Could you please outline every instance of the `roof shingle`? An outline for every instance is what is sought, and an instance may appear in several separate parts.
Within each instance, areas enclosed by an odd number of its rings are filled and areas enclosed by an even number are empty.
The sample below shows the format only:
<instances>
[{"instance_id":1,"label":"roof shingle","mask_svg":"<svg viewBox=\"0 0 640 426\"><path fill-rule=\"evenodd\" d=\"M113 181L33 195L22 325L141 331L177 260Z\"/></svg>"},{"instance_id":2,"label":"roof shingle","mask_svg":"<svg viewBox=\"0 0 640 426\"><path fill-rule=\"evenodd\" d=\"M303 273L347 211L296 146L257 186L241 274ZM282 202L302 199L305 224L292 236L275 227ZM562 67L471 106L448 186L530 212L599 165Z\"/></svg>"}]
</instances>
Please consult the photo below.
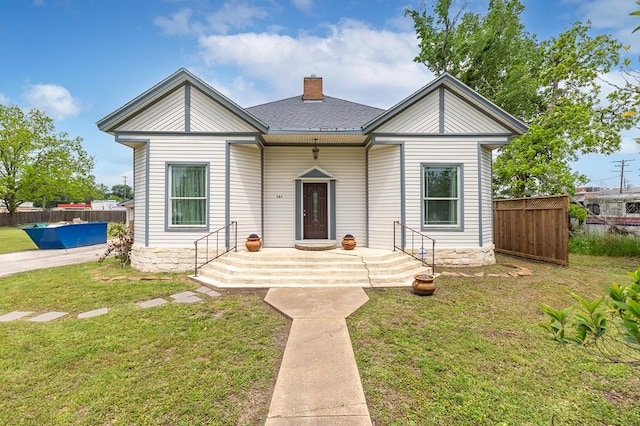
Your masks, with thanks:
<instances>
[{"instance_id":1,"label":"roof shingle","mask_svg":"<svg viewBox=\"0 0 640 426\"><path fill-rule=\"evenodd\" d=\"M304 101L301 96L294 97L246 108L246 110L269 126L269 132L277 131L306 130L361 130L364 124L368 122L385 111L385 110L331 97L325 95L322 101Z\"/></svg>"}]
</instances>

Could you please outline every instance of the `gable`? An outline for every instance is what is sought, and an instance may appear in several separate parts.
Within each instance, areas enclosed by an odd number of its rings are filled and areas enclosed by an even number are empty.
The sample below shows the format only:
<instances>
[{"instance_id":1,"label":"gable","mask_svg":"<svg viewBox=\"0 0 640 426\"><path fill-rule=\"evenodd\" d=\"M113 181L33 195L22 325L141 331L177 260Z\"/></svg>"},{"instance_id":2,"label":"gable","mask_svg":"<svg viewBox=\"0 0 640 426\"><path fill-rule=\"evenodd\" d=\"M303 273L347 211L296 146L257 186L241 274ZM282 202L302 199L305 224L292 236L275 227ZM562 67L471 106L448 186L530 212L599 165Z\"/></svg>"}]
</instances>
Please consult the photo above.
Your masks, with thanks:
<instances>
[{"instance_id":1,"label":"gable","mask_svg":"<svg viewBox=\"0 0 640 426\"><path fill-rule=\"evenodd\" d=\"M527 131L527 125L490 101L451 75L446 73L441 76L366 124L363 129L365 133L410 134L448 134L481 135L485 134L516 135L522 134Z\"/></svg>"},{"instance_id":2,"label":"gable","mask_svg":"<svg viewBox=\"0 0 640 426\"><path fill-rule=\"evenodd\" d=\"M186 84L177 88L135 115L117 127L117 131L170 132L257 132L256 128L252 126L215 100L211 98L195 87Z\"/></svg>"},{"instance_id":3,"label":"gable","mask_svg":"<svg viewBox=\"0 0 640 426\"><path fill-rule=\"evenodd\" d=\"M185 69L181 69L176 72L104 118L97 123L99 129L109 133L120 131L159 132L214 132L219 133L266 132L267 126L258 119Z\"/></svg>"},{"instance_id":4,"label":"gable","mask_svg":"<svg viewBox=\"0 0 640 426\"><path fill-rule=\"evenodd\" d=\"M511 134L510 130L496 121L479 108L448 89L444 87L430 93L401 112L375 130L380 133L425 134Z\"/></svg>"}]
</instances>

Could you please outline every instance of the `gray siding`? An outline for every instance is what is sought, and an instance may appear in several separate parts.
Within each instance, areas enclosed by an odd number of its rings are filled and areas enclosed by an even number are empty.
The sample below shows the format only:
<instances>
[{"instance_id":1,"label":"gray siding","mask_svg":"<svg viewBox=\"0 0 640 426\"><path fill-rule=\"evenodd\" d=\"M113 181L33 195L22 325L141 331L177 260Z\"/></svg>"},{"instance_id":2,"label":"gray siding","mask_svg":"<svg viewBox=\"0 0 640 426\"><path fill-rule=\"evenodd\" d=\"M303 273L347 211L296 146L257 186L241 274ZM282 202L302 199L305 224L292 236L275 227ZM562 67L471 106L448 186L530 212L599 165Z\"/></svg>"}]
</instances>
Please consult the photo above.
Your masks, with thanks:
<instances>
[{"instance_id":1,"label":"gray siding","mask_svg":"<svg viewBox=\"0 0 640 426\"><path fill-rule=\"evenodd\" d=\"M239 249L244 248L243 241L248 235L255 233L262 236L262 194L261 152L258 146L254 144L231 144L229 150L230 157L229 162L229 220L238 222L238 237Z\"/></svg>"},{"instance_id":2,"label":"gray siding","mask_svg":"<svg viewBox=\"0 0 640 426\"><path fill-rule=\"evenodd\" d=\"M191 89L191 118L190 124L192 132L255 132L255 129L240 118L195 88Z\"/></svg>"},{"instance_id":3,"label":"gray siding","mask_svg":"<svg viewBox=\"0 0 640 426\"><path fill-rule=\"evenodd\" d=\"M487 246L493 244L493 227L492 194L492 153L490 149L480 146L479 151L481 166L481 177L480 186L481 184L482 208L482 246Z\"/></svg>"},{"instance_id":4,"label":"gray siding","mask_svg":"<svg viewBox=\"0 0 640 426\"><path fill-rule=\"evenodd\" d=\"M401 221L401 188L400 145L378 145L371 148L368 155L368 176L369 182L368 186L369 200L368 210L369 218L369 247L374 248L393 250L393 221Z\"/></svg>"},{"instance_id":5,"label":"gray siding","mask_svg":"<svg viewBox=\"0 0 640 426\"><path fill-rule=\"evenodd\" d=\"M439 95L437 90L425 97L410 108L404 111L375 130L376 132L383 133L439 133Z\"/></svg>"},{"instance_id":6,"label":"gray siding","mask_svg":"<svg viewBox=\"0 0 640 426\"><path fill-rule=\"evenodd\" d=\"M185 131L185 90L183 86L179 88L131 119L125 122L118 127L117 131Z\"/></svg>"},{"instance_id":7,"label":"gray siding","mask_svg":"<svg viewBox=\"0 0 640 426\"><path fill-rule=\"evenodd\" d=\"M346 233L352 233L361 245L365 240L365 150L361 147L333 147L321 146L318 160L314 162L310 147L266 147L264 152L265 158L265 178L264 201L265 205L264 232L264 247L292 247L295 242L295 179L316 166L336 178L336 233L338 241Z\"/></svg>"},{"instance_id":8,"label":"gray siding","mask_svg":"<svg viewBox=\"0 0 640 426\"><path fill-rule=\"evenodd\" d=\"M135 155L136 179L135 184L136 197L135 210L135 229L136 235L144 236L144 227L148 227L148 246L153 247L193 247L194 240L206 234L206 231L174 230L166 231L166 166L167 162L176 163L183 162L209 163L209 229L212 231L225 225L226 171L225 151L227 142L225 136L192 136L152 136L149 141L149 159L146 158L144 148L136 148ZM148 223L146 223L145 206L145 194L148 190ZM253 137L248 137L244 140L251 142L255 141ZM148 164L148 168L145 175L145 164ZM238 141L243 138L233 137ZM136 244L143 244L138 239ZM148 187L144 186L148 180Z\"/></svg>"},{"instance_id":9,"label":"gray siding","mask_svg":"<svg viewBox=\"0 0 640 426\"><path fill-rule=\"evenodd\" d=\"M135 244L145 246L146 210L146 162L147 158L146 153L147 146L145 145L134 148L134 183L133 187L134 193L134 209L133 213L134 227L134 238Z\"/></svg>"},{"instance_id":10,"label":"gray siding","mask_svg":"<svg viewBox=\"0 0 640 426\"><path fill-rule=\"evenodd\" d=\"M445 89L445 103L444 126L445 133L456 133L469 134L474 133L478 134L497 133L509 133L510 131L456 95Z\"/></svg>"},{"instance_id":11,"label":"gray siding","mask_svg":"<svg viewBox=\"0 0 640 426\"><path fill-rule=\"evenodd\" d=\"M460 164L463 170L462 199L463 230L435 230L427 228L422 232L437 240L437 247L444 248L463 248L479 246L480 224L480 198L481 194L479 180L478 142L506 142L506 136L504 141L498 141L494 138L471 137L425 137L403 138L405 150L405 193L406 201L405 212L406 218L405 222L407 226L418 230L422 229L421 205L422 199L421 172L421 165L425 163ZM486 222L481 225L483 229L491 227L490 216L485 214L482 219ZM377 142L392 141L400 141L400 138L377 138Z\"/></svg>"}]
</instances>

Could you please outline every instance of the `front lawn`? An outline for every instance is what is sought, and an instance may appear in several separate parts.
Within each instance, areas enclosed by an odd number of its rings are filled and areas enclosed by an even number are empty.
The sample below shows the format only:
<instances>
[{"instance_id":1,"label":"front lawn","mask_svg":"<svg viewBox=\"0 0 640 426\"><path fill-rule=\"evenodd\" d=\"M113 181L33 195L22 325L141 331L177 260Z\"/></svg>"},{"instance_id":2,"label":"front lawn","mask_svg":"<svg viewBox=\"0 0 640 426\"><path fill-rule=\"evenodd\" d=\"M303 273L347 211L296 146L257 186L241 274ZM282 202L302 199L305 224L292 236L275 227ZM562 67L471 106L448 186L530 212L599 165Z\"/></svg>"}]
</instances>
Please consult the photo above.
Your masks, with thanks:
<instances>
[{"instance_id":1,"label":"front lawn","mask_svg":"<svg viewBox=\"0 0 640 426\"><path fill-rule=\"evenodd\" d=\"M288 321L263 302L264 292L226 292L220 298L208 298L196 304L169 303L155 308L141 309L136 302L196 288L196 284L179 275L157 275L158 280L151 280L152 276L121 269L115 261L104 265L92 263L18 274L0 280L0 315L15 310L46 312L50 310L62 310L73 314L51 323L33 323L21 320L0 324L0 424L23 425L43 424L105 425L156 424L262 424L266 416L288 330ZM106 315L80 320L76 314L107 306L111 311Z\"/></svg>"},{"instance_id":2,"label":"front lawn","mask_svg":"<svg viewBox=\"0 0 640 426\"><path fill-rule=\"evenodd\" d=\"M171 303L148 309L139 308L136 302L196 288L196 284L179 275L137 273L109 259L105 264L91 263L19 274L0 279L0 314L15 310L37 311L62 310L73 314L51 323L31 323L24 320L0 323L0 424L123 424L264 424L290 322L263 301L264 290L223 290L220 298L208 298L194 305ZM640 263L637 259L571 255L569 268L498 256L499 266L451 271L505 273L523 264L534 272L527 277L438 277L436 294L429 297L414 296L407 288L367 289L370 300L347 320L371 417L377 425L464 425L493 424L526 425L638 424L640 375L637 369L593 361L581 348L558 346L537 324L547 320L537 308L542 302L558 308L572 304L569 290L591 297L600 296L612 281L627 282L626 271L634 270ZM79 321L76 314L105 306L112 310L106 315Z\"/></svg>"},{"instance_id":3,"label":"front lawn","mask_svg":"<svg viewBox=\"0 0 640 426\"><path fill-rule=\"evenodd\" d=\"M500 264L524 265L533 270L533 276L514 278L438 277L436 294L429 297L418 297L403 289L368 290L370 301L347 320L371 416L378 425L478 425L483 424L528 425L624 425L639 424L640 402L640 371L629 367L599 362L578 347L561 346L554 342L538 324L547 320L537 307L543 303L559 308L575 304L568 292L574 292L593 298L602 296L607 285L614 281L627 284L630 279L624 272L638 268L639 261L627 258L614 259L572 255L569 267L552 266L503 256L498 257ZM504 268L495 266L484 270Z\"/></svg>"}]
</instances>

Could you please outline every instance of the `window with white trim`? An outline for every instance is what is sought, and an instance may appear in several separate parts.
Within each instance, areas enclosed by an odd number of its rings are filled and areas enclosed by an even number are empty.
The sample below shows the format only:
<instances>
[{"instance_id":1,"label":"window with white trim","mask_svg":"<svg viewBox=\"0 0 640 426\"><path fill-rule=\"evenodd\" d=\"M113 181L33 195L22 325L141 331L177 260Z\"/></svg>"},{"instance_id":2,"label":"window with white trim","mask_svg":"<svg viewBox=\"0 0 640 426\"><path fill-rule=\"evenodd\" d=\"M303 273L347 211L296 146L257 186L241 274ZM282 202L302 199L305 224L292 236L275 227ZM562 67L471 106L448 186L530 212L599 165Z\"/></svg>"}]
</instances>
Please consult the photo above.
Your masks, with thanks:
<instances>
[{"instance_id":1,"label":"window with white trim","mask_svg":"<svg viewBox=\"0 0 640 426\"><path fill-rule=\"evenodd\" d=\"M422 169L423 179L423 192L422 196L423 200L423 227L444 227L457 228L461 226L461 201L460 197L461 187L461 165L447 165L425 164Z\"/></svg>"},{"instance_id":2,"label":"window with white trim","mask_svg":"<svg viewBox=\"0 0 640 426\"><path fill-rule=\"evenodd\" d=\"M207 164L168 164L168 212L169 216L168 225L173 228L190 227L203 227L207 225L207 210L208 200L207 177Z\"/></svg>"}]
</instances>

